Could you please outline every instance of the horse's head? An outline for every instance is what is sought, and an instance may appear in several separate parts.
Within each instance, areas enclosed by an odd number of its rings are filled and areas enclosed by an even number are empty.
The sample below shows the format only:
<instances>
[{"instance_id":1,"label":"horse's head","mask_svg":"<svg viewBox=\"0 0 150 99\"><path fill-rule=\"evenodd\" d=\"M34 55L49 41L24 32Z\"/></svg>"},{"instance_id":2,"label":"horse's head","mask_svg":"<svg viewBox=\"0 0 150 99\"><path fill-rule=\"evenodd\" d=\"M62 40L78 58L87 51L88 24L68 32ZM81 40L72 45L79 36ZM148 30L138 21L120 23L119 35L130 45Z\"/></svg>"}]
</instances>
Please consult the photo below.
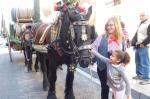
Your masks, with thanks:
<instances>
[{"instance_id":1,"label":"horse's head","mask_svg":"<svg viewBox=\"0 0 150 99\"><path fill-rule=\"evenodd\" d=\"M61 33L60 35L63 43L62 44L64 51L69 54L74 54L76 57L78 63L79 61L80 66L83 67L88 67L91 62L92 62L91 57L90 51L91 49L90 44L91 44L95 34L94 27L90 25L89 26L88 19L90 19L85 16L88 16L89 18L89 15L82 15L73 7L68 7L68 8L64 13L63 19L62 20L62 24Z\"/></svg>"},{"instance_id":2,"label":"horse's head","mask_svg":"<svg viewBox=\"0 0 150 99\"><path fill-rule=\"evenodd\" d=\"M22 33L22 38L24 41L28 41L32 39L33 38L32 31L32 25L30 24L31 25L27 24L29 25L25 25L23 31L22 29L23 35Z\"/></svg>"}]
</instances>

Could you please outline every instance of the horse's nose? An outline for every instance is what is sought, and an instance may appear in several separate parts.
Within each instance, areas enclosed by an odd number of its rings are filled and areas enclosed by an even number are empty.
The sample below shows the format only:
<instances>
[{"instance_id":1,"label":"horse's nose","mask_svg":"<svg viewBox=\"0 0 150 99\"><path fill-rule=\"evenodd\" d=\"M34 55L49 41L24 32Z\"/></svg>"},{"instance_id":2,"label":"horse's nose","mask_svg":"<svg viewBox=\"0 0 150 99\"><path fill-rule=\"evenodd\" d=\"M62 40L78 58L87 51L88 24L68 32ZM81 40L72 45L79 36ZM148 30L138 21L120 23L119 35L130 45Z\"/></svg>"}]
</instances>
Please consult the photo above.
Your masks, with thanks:
<instances>
[{"instance_id":1,"label":"horse's nose","mask_svg":"<svg viewBox=\"0 0 150 99\"><path fill-rule=\"evenodd\" d=\"M90 62L89 60L83 60L85 59L81 60L79 64L80 64L81 67L85 68L89 66Z\"/></svg>"},{"instance_id":2,"label":"horse's nose","mask_svg":"<svg viewBox=\"0 0 150 99\"><path fill-rule=\"evenodd\" d=\"M85 63L84 64L87 66L89 65L89 61L87 60L83 62Z\"/></svg>"}]
</instances>

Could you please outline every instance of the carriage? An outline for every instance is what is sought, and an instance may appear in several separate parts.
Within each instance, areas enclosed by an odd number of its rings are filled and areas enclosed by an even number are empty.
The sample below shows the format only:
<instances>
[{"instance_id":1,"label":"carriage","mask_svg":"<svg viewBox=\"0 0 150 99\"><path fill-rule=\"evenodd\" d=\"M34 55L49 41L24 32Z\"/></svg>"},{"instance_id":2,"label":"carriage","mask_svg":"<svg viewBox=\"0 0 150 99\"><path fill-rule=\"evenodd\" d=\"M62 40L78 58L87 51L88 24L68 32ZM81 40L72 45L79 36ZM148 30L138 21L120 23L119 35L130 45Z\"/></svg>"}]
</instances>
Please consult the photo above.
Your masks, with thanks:
<instances>
[{"instance_id":1,"label":"carriage","mask_svg":"<svg viewBox=\"0 0 150 99\"><path fill-rule=\"evenodd\" d=\"M22 44L22 37L21 39L22 35L23 30L24 31L26 24L30 24L33 23L33 9L29 8L12 8L11 11L11 22L9 27L10 31L8 38L8 47L10 59L11 62L12 60L12 53L11 49L15 50L16 51L21 51L23 49Z\"/></svg>"}]
</instances>

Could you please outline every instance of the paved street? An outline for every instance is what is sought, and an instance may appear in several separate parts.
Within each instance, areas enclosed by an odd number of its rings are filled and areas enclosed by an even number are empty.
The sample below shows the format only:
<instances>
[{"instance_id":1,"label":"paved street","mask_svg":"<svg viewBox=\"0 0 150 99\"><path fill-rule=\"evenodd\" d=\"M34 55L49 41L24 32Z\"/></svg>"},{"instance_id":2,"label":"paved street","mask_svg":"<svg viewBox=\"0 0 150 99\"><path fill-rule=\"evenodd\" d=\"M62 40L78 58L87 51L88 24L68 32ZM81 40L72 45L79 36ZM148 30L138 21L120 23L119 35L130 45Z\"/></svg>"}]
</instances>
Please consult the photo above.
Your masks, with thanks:
<instances>
[{"instance_id":1,"label":"paved street","mask_svg":"<svg viewBox=\"0 0 150 99\"><path fill-rule=\"evenodd\" d=\"M136 75L135 72L135 57L134 59L135 54L134 56L135 53L132 47L128 49L127 50L127 51L129 54L131 58L131 62L129 64L126 68L126 74L129 80L132 90L132 97L135 99L150 99L150 84L142 85L141 85L138 83L142 80L133 80L132 77L134 77ZM93 68L92 66L92 69L93 73L92 71L93 76L97 79L94 79L94 83L95 82L99 84L99 80L97 80L98 76L97 78L96 67L96 66L95 64ZM90 74L90 70L86 70L81 68L79 69L83 69L81 70L89 73L87 74Z\"/></svg>"},{"instance_id":2,"label":"paved street","mask_svg":"<svg viewBox=\"0 0 150 99\"><path fill-rule=\"evenodd\" d=\"M7 51L6 53L0 53L0 82L1 80L0 87L0 99L46 99L47 93L42 90L42 74L39 72L35 73L37 72L28 73L25 66L24 67L23 58L23 54L19 52L14 52L12 56L13 56L13 62L12 64L9 60L9 58ZM85 77L78 72L76 72L75 75L74 87L76 99L99 99L100 96L99 92L100 88L99 85L93 82L89 79ZM65 83L66 67L64 64L63 68L65 69L61 70L58 70L58 78L56 86L58 99L64 99L64 87ZM2 48L1 47L0 52L4 52L8 49L6 48Z\"/></svg>"},{"instance_id":3,"label":"paved street","mask_svg":"<svg viewBox=\"0 0 150 99\"><path fill-rule=\"evenodd\" d=\"M42 76L41 72L36 72L28 73L26 68L24 65L23 61L24 57L23 58L23 53L15 51L12 52L13 60L12 64L10 61L7 47L5 45L1 45L0 48L0 82L1 80L0 87L0 99L46 99L47 93L42 90ZM77 99L100 99L100 86L99 81L97 78L96 71L96 67L95 65L90 73L90 69L84 69L84 71L78 68L76 73L75 71L74 90L76 98ZM131 78L135 75L134 70L135 72L134 57L134 53L132 49L128 49L129 54L130 53L132 60L130 65L128 66L127 71L128 77L129 77L132 89L132 93L133 99L150 99L150 84L146 85L139 85L139 81L132 80ZM57 75L58 75L56 87L57 95L58 99L64 99L64 87L65 83L66 67L67 66L63 65L63 70L58 70ZM91 78L91 73L92 71L92 76L95 78Z\"/></svg>"}]
</instances>

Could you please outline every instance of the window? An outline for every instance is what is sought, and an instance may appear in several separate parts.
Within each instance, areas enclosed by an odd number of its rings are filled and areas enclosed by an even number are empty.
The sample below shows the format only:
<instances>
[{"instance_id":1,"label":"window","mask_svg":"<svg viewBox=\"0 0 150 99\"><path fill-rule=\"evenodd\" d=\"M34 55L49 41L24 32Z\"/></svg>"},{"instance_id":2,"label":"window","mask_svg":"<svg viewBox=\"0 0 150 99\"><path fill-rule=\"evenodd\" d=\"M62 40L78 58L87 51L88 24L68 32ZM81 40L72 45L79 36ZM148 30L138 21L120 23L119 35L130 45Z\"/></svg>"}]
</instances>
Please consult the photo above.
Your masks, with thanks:
<instances>
[{"instance_id":1,"label":"window","mask_svg":"<svg viewBox=\"0 0 150 99\"><path fill-rule=\"evenodd\" d=\"M121 0L114 0L114 6L121 4Z\"/></svg>"}]
</instances>

